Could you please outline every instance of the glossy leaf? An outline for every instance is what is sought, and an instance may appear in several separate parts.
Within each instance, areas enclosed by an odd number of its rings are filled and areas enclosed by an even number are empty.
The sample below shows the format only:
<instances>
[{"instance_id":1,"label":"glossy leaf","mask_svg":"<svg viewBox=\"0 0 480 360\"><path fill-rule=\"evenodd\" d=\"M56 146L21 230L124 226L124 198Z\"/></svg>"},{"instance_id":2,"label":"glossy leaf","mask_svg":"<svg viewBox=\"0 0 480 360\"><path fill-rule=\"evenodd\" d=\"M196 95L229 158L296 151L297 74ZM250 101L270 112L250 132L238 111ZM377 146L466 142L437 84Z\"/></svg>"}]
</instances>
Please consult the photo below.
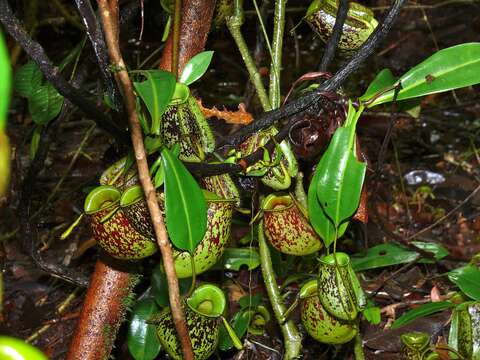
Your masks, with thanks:
<instances>
[{"instance_id":1,"label":"glossy leaf","mask_svg":"<svg viewBox=\"0 0 480 360\"><path fill-rule=\"evenodd\" d=\"M260 265L260 256L257 250L253 248L226 248L221 261L225 269L230 270L239 271L242 266L247 266L248 270L252 270L256 268Z\"/></svg>"},{"instance_id":2,"label":"glossy leaf","mask_svg":"<svg viewBox=\"0 0 480 360\"><path fill-rule=\"evenodd\" d=\"M234 331L237 337L241 339L245 334L248 328L250 321L250 312L239 311L235 314L230 322L231 327ZM220 326L219 341L219 349L222 351L227 351L233 348L233 343L231 337L228 332L224 325Z\"/></svg>"},{"instance_id":3,"label":"glossy leaf","mask_svg":"<svg viewBox=\"0 0 480 360\"><path fill-rule=\"evenodd\" d=\"M386 243L372 247L367 251L366 255L362 257L355 256L351 256L352 266L355 271L361 271L407 263L412 262L420 256L418 253L408 250L398 245L390 243Z\"/></svg>"},{"instance_id":4,"label":"glossy leaf","mask_svg":"<svg viewBox=\"0 0 480 360\"><path fill-rule=\"evenodd\" d=\"M320 176L320 172L315 172L309 187L307 201L308 199L308 210L310 223L322 239L326 248L328 248L335 240L336 236L341 237L344 233L347 227L348 223L341 224L338 230L338 234L336 234L335 228L332 222L328 218L319 203L317 196L317 187L316 185Z\"/></svg>"},{"instance_id":5,"label":"glossy leaf","mask_svg":"<svg viewBox=\"0 0 480 360\"><path fill-rule=\"evenodd\" d=\"M365 318L370 324L377 325L381 322L381 309L377 306L369 306L363 310L363 314Z\"/></svg>"},{"instance_id":6,"label":"glossy leaf","mask_svg":"<svg viewBox=\"0 0 480 360\"><path fill-rule=\"evenodd\" d=\"M440 302L433 302L424 304L414 309L408 311L396 320L394 322L391 327L391 329L395 329L405 325L411 322L416 319L430 315L435 313L440 312L453 307L455 305L450 302L446 301Z\"/></svg>"},{"instance_id":7,"label":"glossy leaf","mask_svg":"<svg viewBox=\"0 0 480 360\"><path fill-rule=\"evenodd\" d=\"M344 222L354 214L358 206L366 169L366 164L358 161L355 155L355 139L356 123L363 109L356 111L350 103L347 118L344 126L337 129L327 149L321 159L315 171L315 182L312 181L311 186L316 186L316 195L320 206L328 218L332 222L336 230ZM309 199L310 203L314 199ZM317 215L310 214L312 217Z\"/></svg>"},{"instance_id":8,"label":"glossy leaf","mask_svg":"<svg viewBox=\"0 0 480 360\"><path fill-rule=\"evenodd\" d=\"M40 351L40 350L21 339L7 336L0 335L0 359L5 360L48 360L47 356Z\"/></svg>"},{"instance_id":9,"label":"glossy leaf","mask_svg":"<svg viewBox=\"0 0 480 360\"><path fill-rule=\"evenodd\" d=\"M360 97L359 100L364 101L368 100L372 98L383 90L385 90L393 86L397 80L392 73L390 69L387 68L380 71L372 82L371 82L366 91L365 94Z\"/></svg>"},{"instance_id":10,"label":"glossy leaf","mask_svg":"<svg viewBox=\"0 0 480 360\"><path fill-rule=\"evenodd\" d=\"M0 32L0 77L2 80L0 83L0 136L5 126L7 119L7 112L9 105L10 96L11 76L11 70L10 59L5 42L4 38ZM1 153L1 144L0 146L0 155Z\"/></svg>"},{"instance_id":11,"label":"glossy leaf","mask_svg":"<svg viewBox=\"0 0 480 360\"><path fill-rule=\"evenodd\" d=\"M431 242L412 241L412 244L421 249L430 252L434 254L434 257L435 261L431 259L425 258L420 259L418 263L433 263L449 255L449 252L443 245Z\"/></svg>"},{"instance_id":12,"label":"glossy leaf","mask_svg":"<svg viewBox=\"0 0 480 360\"><path fill-rule=\"evenodd\" d=\"M449 279L459 287L461 291L471 298L477 301L480 301L480 270L476 266L472 265L468 265L449 272L448 275Z\"/></svg>"},{"instance_id":13,"label":"glossy leaf","mask_svg":"<svg viewBox=\"0 0 480 360\"><path fill-rule=\"evenodd\" d=\"M165 307L169 306L169 298L168 285L165 273L158 266L152 271L151 282L151 291L152 295L158 306ZM191 285L191 278L185 278L183 279L179 279L179 283L180 293L182 296L188 293L188 291Z\"/></svg>"},{"instance_id":14,"label":"glossy leaf","mask_svg":"<svg viewBox=\"0 0 480 360\"><path fill-rule=\"evenodd\" d=\"M28 98L41 86L42 82L43 76L40 70L36 64L32 61L30 61L17 70L14 77L14 89L22 96Z\"/></svg>"},{"instance_id":15,"label":"glossy leaf","mask_svg":"<svg viewBox=\"0 0 480 360\"><path fill-rule=\"evenodd\" d=\"M175 88L176 81L174 76L169 72L161 70L150 70L141 72L146 78L146 80L142 82L134 82L134 86L136 91L143 101L149 112L152 121L151 128L151 132L156 135L160 134L161 118L172 98Z\"/></svg>"},{"instance_id":16,"label":"glossy leaf","mask_svg":"<svg viewBox=\"0 0 480 360\"><path fill-rule=\"evenodd\" d=\"M196 55L189 60L186 65L180 77L179 82L180 82L186 85L190 85L201 77L205 73L209 66L213 56L214 51L205 51Z\"/></svg>"},{"instance_id":17,"label":"glossy leaf","mask_svg":"<svg viewBox=\"0 0 480 360\"><path fill-rule=\"evenodd\" d=\"M175 247L187 251L192 254L206 232L207 220L207 204L203 193L198 184L179 159L173 155L167 148L162 149L162 159L165 175L164 187L165 189L165 206L166 224L170 238Z\"/></svg>"},{"instance_id":18,"label":"glossy leaf","mask_svg":"<svg viewBox=\"0 0 480 360\"><path fill-rule=\"evenodd\" d=\"M388 243L375 246L369 249L365 255L356 254L351 258L353 269L356 271L360 271L408 263L414 261L421 256L420 254L414 251L409 250L399 245L392 243ZM415 241L412 243L422 249L433 253L435 260L439 260L448 255L448 251L442 246L438 244ZM429 259L420 259L419 262L424 263L433 263L433 260Z\"/></svg>"},{"instance_id":19,"label":"glossy leaf","mask_svg":"<svg viewBox=\"0 0 480 360\"><path fill-rule=\"evenodd\" d=\"M397 100L403 100L435 93L447 91L480 83L480 43L466 43L440 50L410 70L399 79L401 83L402 87L398 94ZM378 97L369 107L392 101L394 94L394 89Z\"/></svg>"},{"instance_id":20,"label":"glossy leaf","mask_svg":"<svg viewBox=\"0 0 480 360\"><path fill-rule=\"evenodd\" d=\"M46 84L48 85L41 86L35 89L31 94L29 98L29 111L32 117L32 120L38 125L44 125L54 118L60 113L64 99L51 84Z\"/></svg>"},{"instance_id":21,"label":"glossy leaf","mask_svg":"<svg viewBox=\"0 0 480 360\"><path fill-rule=\"evenodd\" d=\"M156 326L153 324L148 324L147 322L152 316L160 311L154 300L150 298L142 299L134 306L132 319L129 324L127 342L129 351L135 360L152 360L156 358L160 351L161 347L156 335Z\"/></svg>"}]
</instances>

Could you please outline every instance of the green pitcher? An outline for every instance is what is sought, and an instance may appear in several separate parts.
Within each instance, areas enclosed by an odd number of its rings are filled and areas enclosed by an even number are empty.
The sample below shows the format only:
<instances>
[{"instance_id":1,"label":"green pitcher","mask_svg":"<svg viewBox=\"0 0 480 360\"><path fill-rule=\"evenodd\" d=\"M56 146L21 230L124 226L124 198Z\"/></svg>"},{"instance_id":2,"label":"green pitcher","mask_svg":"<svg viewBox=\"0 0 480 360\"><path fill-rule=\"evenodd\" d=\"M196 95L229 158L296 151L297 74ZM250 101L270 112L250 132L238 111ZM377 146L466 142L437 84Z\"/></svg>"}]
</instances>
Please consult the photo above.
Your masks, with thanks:
<instances>
[{"instance_id":1,"label":"green pitcher","mask_svg":"<svg viewBox=\"0 0 480 360\"><path fill-rule=\"evenodd\" d=\"M283 253L291 255L302 256L314 253L319 250L323 246L321 240L310 224L308 220L304 214L306 210L300 209L300 205L295 202L290 195L270 194L264 201L262 207L264 215L264 228L266 237L274 248Z\"/></svg>"},{"instance_id":2,"label":"green pitcher","mask_svg":"<svg viewBox=\"0 0 480 360\"><path fill-rule=\"evenodd\" d=\"M225 296L221 289L212 284L205 284L198 287L185 302L184 308L187 325L196 360L204 360L209 358L213 354L217 347L219 338L219 325L226 306L226 301ZM170 308L166 308L156 319L157 324L157 335L160 341L162 348L175 360L180 360L182 359L180 342L177 335Z\"/></svg>"},{"instance_id":3,"label":"green pitcher","mask_svg":"<svg viewBox=\"0 0 480 360\"><path fill-rule=\"evenodd\" d=\"M121 194L120 190L115 187L107 185L102 185L92 190L88 195L85 201L84 210L89 220L95 238L100 247L112 256L119 259L130 260L138 260L149 256L155 253L158 248L157 244L148 237L142 235L136 231L125 214L119 206L120 202Z\"/></svg>"},{"instance_id":4,"label":"green pitcher","mask_svg":"<svg viewBox=\"0 0 480 360\"><path fill-rule=\"evenodd\" d=\"M321 343L337 345L346 343L353 339L358 332L358 325L353 321L347 321L336 318L328 313L322 305L318 297L317 284L317 280L311 280L301 287L300 294L300 306L301 320L308 334L313 338Z\"/></svg>"},{"instance_id":5,"label":"green pitcher","mask_svg":"<svg viewBox=\"0 0 480 360\"><path fill-rule=\"evenodd\" d=\"M333 316L339 319L346 320L355 320L359 310L363 309L366 304L366 297L352 268L349 257L346 253L340 252L322 257L320 261L318 283L318 294L323 307Z\"/></svg>"}]
</instances>

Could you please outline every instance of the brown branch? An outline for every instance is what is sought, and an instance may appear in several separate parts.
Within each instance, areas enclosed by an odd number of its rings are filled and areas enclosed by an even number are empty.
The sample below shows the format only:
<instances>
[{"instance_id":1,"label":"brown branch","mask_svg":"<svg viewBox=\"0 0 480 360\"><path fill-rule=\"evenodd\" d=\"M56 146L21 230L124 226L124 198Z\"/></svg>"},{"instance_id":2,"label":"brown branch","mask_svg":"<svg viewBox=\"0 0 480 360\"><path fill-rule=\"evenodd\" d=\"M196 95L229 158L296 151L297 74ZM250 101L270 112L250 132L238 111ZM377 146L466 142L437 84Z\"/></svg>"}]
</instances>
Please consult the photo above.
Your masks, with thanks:
<instances>
[{"instance_id":1,"label":"brown branch","mask_svg":"<svg viewBox=\"0 0 480 360\"><path fill-rule=\"evenodd\" d=\"M184 67L190 58L202 51L203 51L211 24L214 8L215 10L215 0L182 0L182 15L180 31L178 69L178 73L181 74ZM173 36L170 34L161 58L159 68L169 71L172 67L171 64L172 56Z\"/></svg>"},{"instance_id":2,"label":"brown branch","mask_svg":"<svg viewBox=\"0 0 480 360\"><path fill-rule=\"evenodd\" d=\"M137 164L139 179L145 194L157 241L161 251L168 284L170 305L174 322L182 347L184 358L188 360L193 360L194 356L185 319L182 308L177 277L176 276L172 251L156 195L156 192L151 180L143 140L142 130L136 112L136 101L131 80L126 69L120 50L118 39L118 0L98 0L99 11L101 15L109 55L112 62L118 71L117 78L123 89L125 103L129 119L131 134L131 138Z\"/></svg>"},{"instance_id":3,"label":"brown branch","mask_svg":"<svg viewBox=\"0 0 480 360\"><path fill-rule=\"evenodd\" d=\"M66 360L91 360L108 359L115 340L116 334L129 304L127 300L139 278L127 269L122 269L116 264L111 263L111 258L103 257L98 260L88 289L78 323L67 356Z\"/></svg>"}]
</instances>

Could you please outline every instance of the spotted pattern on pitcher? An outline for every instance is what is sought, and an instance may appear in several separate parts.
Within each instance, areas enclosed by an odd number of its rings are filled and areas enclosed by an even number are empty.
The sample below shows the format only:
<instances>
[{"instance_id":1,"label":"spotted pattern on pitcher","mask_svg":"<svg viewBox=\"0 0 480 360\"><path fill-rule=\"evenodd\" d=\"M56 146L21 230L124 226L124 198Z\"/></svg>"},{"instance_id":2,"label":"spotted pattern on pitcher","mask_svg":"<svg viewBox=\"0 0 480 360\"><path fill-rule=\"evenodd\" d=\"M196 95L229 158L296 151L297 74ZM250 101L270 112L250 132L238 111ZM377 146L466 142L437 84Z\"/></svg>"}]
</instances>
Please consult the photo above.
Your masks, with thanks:
<instances>
[{"instance_id":1,"label":"spotted pattern on pitcher","mask_svg":"<svg viewBox=\"0 0 480 360\"><path fill-rule=\"evenodd\" d=\"M156 239L150 215L146 201L144 199L134 203L123 208L125 214L136 231L145 236L149 238L153 241ZM160 196L161 195L157 195L158 201L159 206L162 214L164 214L164 203Z\"/></svg>"},{"instance_id":2,"label":"spotted pattern on pitcher","mask_svg":"<svg viewBox=\"0 0 480 360\"><path fill-rule=\"evenodd\" d=\"M190 95L185 103L168 106L162 117L162 128L161 132L164 142L167 147L171 147L178 143L180 146L180 154L179 158L184 161L198 162L202 160L202 154L199 152L208 153L213 151L215 147L215 142L213 134L194 97Z\"/></svg>"},{"instance_id":3,"label":"spotted pattern on pitcher","mask_svg":"<svg viewBox=\"0 0 480 360\"><path fill-rule=\"evenodd\" d=\"M200 274L204 272L214 265L223 254L225 246L230 236L232 216L233 218L234 201L222 199L220 200L207 200L207 229L203 238L197 246L194 253L194 258L196 274ZM146 202L143 200L123 208L125 213L133 226L139 233L153 240L155 239L154 233ZM182 278L190 277L192 275L191 258L188 252L177 251L174 247L173 252L177 277ZM164 204L162 196L158 194L159 203L162 213L164 213Z\"/></svg>"},{"instance_id":4,"label":"spotted pattern on pitcher","mask_svg":"<svg viewBox=\"0 0 480 360\"><path fill-rule=\"evenodd\" d=\"M300 310L301 316L301 320L308 334L317 341L327 344L343 344L353 339L359 330L356 323L338 319L330 315L322 306L317 295L313 295L301 300Z\"/></svg>"},{"instance_id":5,"label":"spotted pattern on pitcher","mask_svg":"<svg viewBox=\"0 0 480 360\"><path fill-rule=\"evenodd\" d=\"M184 306L187 325L196 360L207 360L213 353L218 346L219 331L218 318L203 316L194 311L187 306ZM181 350L181 346L176 333L176 330L170 310L169 308L163 311L158 319L159 323L157 327L157 337L159 338L162 348L175 360L182 360Z\"/></svg>"},{"instance_id":6,"label":"spotted pattern on pitcher","mask_svg":"<svg viewBox=\"0 0 480 360\"><path fill-rule=\"evenodd\" d=\"M275 205L270 209L264 209L264 225L266 238L270 241L271 245L279 251L286 254L300 256L311 254L319 250L322 246L322 242L307 220L295 204L291 203L289 207L284 204Z\"/></svg>"},{"instance_id":7,"label":"spotted pattern on pitcher","mask_svg":"<svg viewBox=\"0 0 480 360\"><path fill-rule=\"evenodd\" d=\"M223 175L218 175L206 177L202 178L202 183L207 190L214 193L219 196L225 199L230 199L235 200L235 207L240 207L240 194L237 188L230 175L231 174L221 174Z\"/></svg>"},{"instance_id":8,"label":"spotted pattern on pitcher","mask_svg":"<svg viewBox=\"0 0 480 360\"><path fill-rule=\"evenodd\" d=\"M91 227L95 238L100 247L112 256L119 259L134 260L145 258L155 253L158 248L155 242L137 232L132 226L127 218L121 209L117 210L110 218L102 223L99 221L103 218L111 211L111 207L98 211L93 214L89 215Z\"/></svg>"},{"instance_id":9,"label":"spotted pattern on pitcher","mask_svg":"<svg viewBox=\"0 0 480 360\"><path fill-rule=\"evenodd\" d=\"M116 187L122 191L129 187L134 185L138 183L137 170L135 165L131 166L130 169L123 174L119 173L124 171L127 157L124 157L119 160L113 164L108 167L101 175L99 181L100 185L112 185Z\"/></svg>"},{"instance_id":10,"label":"spotted pattern on pitcher","mask_svg":"<svg viewBox=\"0 0 480 360\"><path fill-rule=\"evenodd\" d=\"M347 320L352 320L356 318L358 311L355 294L350 281L350 276L348 268L349 264L343 267L339 264L338 268L333 264L327 264L321 261L318 280L318 294L323 307L332 315L340 319Z\"/></svg>"},{"instance_id":11,"label":"spotted pattern on pitcher","mask_svg":"<svg viewBox=\"0 0 480 360\"><path fill-rule=\"evenodd\" d=\"M203 238L195 250L194 255L195 270L196 274L200 274L212 267L223 254L227 241L229 240L231 228L231 221L233 214L234 203L230 201L216 201L214 202L208 202L207 219L207 230ZM191 258L189 252L180 252L174 248L173 254L175 261L175 267L178 278L190 277L192 275Z\"/></svg>"},{"instance_id":12,"label":"spotted pattern on pitcher","mask_svg":"<svg viewBox=\"0 0 480 360\"><path fill-rule=\"evenodd\" d=\"M343 31L339 41L338 48L348 53L354 51L363 44L378 25L373 13L370 9L358 3L351 1L346 20L343 27ZM333 32L333 28L335 23L338 6L336 0L314 0L309 7L305 19L310 26L324 42L327 42Z\"/></svg>"}]
</instances>

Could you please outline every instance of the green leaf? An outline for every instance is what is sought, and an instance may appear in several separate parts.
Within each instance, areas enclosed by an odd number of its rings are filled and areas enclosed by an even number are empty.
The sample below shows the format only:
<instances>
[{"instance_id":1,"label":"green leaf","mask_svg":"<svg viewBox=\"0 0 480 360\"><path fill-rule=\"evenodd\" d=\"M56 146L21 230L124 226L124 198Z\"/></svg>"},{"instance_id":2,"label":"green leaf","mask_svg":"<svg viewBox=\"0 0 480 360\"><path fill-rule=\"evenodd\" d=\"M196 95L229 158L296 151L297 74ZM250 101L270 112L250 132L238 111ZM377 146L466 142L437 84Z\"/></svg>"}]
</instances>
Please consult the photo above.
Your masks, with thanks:
<instances>
[{"instance_id":1,"label":"green leaf","mask_svg":"<svg viewBox=\"0 0 480 360\"><path fill-rule=\"evenodd\" d=\"M336 234L334 225L328 218L318 201L317 192L317 187L318 179L320 176L320 172L315 172L310 184L307 197L308 203L308 210L310 221L314 229L322 239L326 248L327 248L336 240L336 236L341 237L344 233L347 227L348 223L344 223L339 227L337 235Z\"/></svg>"},{"instance_id":2,"label":"green leaf","mask_svg":"<svg viewBox=\"0 0 480 360\"><path fill-rule=\"evenodd\" d=\"M363 310L363 314L365 318L370 324L377 325L381 322L381 309L377 306L369 306Z\"/></svg>"},{"instance_id":3,"label":"green leaf","mask_svg":"<svg viewBox=\"0 0 480 360\"><path fill-rule=\"evenodd\" d=\"M402 264L412 262L419 258L420 254L393 243L387 243L385 244L381 244L368 249L367 253L362 256L360 254L356 254L351 258L352 266L355 271L361 271L378 268ZM432 252L434 254L435 260L440 260L449 254L445 248L439 244L415 241L411 242L416 246L426 251ZM419 263L433 263L434 261L430 259L420 259Z\"/></svg>"},{"instance_id":4,"label":"green leaf","mask_svg":"<svg viewBox=\"0 0 480 360\"><path fill-rule=\"evenodd\" d=\"M247 266L248 270L252 270L256 268L260 265L260 256L257 250L253 248L226 248L222 257L221 263L223 263L223 267L228 270L239 271L242 266Z\"/></svg>"},{"instance_id":5,"label":"green leaf","mask_svg":"<svg viewBox=\"0 0 480 360\"><path fill-rule=\"evenodd\" d=\"M190 85L201 77L205 73L209 66L213 56L214 51L205 51L196 55L189 60L186 65L180 77L179 82L180 82L186 85Z\"/></svg>"},{"instance_id":6,"label":"green leaf","mask_svg":"<svg viewBox=\"0 0 480 360\"><path fill-rule=\"evenodd\" d=\"M480 43L466 43L443 49L437 52L410 70L399 79L401 83L402 87L398 94L397 100L403 100L435 93L443 92L480 83ZM394 94L394 89L378 97L369 107L392 101Z\"/></svg>"},{"instance_id":7,"label":"green leaf","mask_svg":"<svg viewBox=\"0 0 480 360\"><path fill-rule=\"evenodd\" d=\"M54 118L60 113L64 99L51 84L49 84L36 88L29 97L29 110L33 121L38 125L44 125Z\"/></svg>"},{"instance_id":8,"label":"green leaf","mask_svg":"<svg viewBox=\"0 0 480 360\"><path fill-rule=\"evenodd\" d=\"M395 84L396 80L389 68L387 68L380 71L372 82L371 82L366 91L365 94L360 97L359 100L366 101L372 98L377 94L386 89L391 87Z\"/></svg>"},{"instance_id":9,"label":"green leaf","mask_svg":"<svg viewBox=\"0 0 480 360\"><path fill-rule=\"evenodd\" d=\"M157 136L153 137L149 136L146 136L144 141L145 147L147 154L151 155L152 154L161 148L162 144L162 142L161 138Z\"/></svg>"},{"instance_id":10,"label":"green leaf","mask_svg":"<svg viewBox=\"0 0 480 360\"><path fill-rule=\"evenodd\" d=\"M449 255L449 252L443 245L431 242L412 241L412 244L421 249L430 252L434 254L434 259L437 261ZM421 258L423 259L420 259L419 263L434 263L434 260L426 258Z\"/></svg>"},{"instance_id":11,"label":"green leaf","mask_svg":"<svg viewBox=\"0 0 480 360\"><path fill-rule=\"evenodd\" d=\"M451 271L448 274L449 279L459 287L461 291L471 298L477 301L480 301L480 270L476 266L472 265L468 265Z\"/></svg>"},{"instance_id":12,"label":"green leaf","mask_svg":"<svg viewBox=\"0 0 480 360\"><path fill-rule=\"evenodd\" d=\"M41 86L42 82L43 76L40 70L36 64L32 61L30 61L17 70L14 77L14 89L22 96L27 98L31 97L33 93Z\"/></svg>"},{"instance_id":13,"label":"green leaf","mask_svg":"<svg viewBox=\"0 0 480 360\"><path fill-rule=\"evenodd\" d=\"M161 346L156 335L156 325L146 323L152 316L160 311L154 300L150 298L142 299L133 307L133 315L128 328L127 342L129 351L135 360L152 360L156 358L160 351Z\"/></svg>"},{"instance_id":14,"label":"green leaf","mask_svg":"<svg viewBox=\"0 0 480 360\"><path fill-rule=\"evenodd\" d=\"M450 302L446 301L440 302L433 302L424 304L417 308L408 311L396 320L394 322L391 327L392 330L396 329L409 323L416 319L430 315L435 313L440 312L453 307L455 305Z\"/></svg>"},{"instance_id":15,"label":"green leaf","mask_svg":"<svg viewBox=\"0 0 480 360\"><path fill-rule=\"evenodd\" d=\"M157 265L152 272L151 281L151 291L155 301L160 307L165 307L169 306L169 298L168 285L165 273ZM191 283L191 278L184 278L179 280L180 295L186 295L190 289Z\"/></svg>"},{"instance_id":16,"label":"green leaf","mask_svg":"<svg viewBox=\"0 0 480 360\"><path fill-rule=\"evenodd\" d=\"M398 245L390 243L386 243L372 247L367 251L366 255L362 257L358 257L358 255L351 257L352 266L355 271L361 271L406 263L416 260L420 256L417 252L410 251Z\"/></svg>"},{"instance_id":17,"label":"green leaf","mask_svg":"<svg viewBox=\"0 0 480 360\"><path fill-rule=\"evenodd\" d=\"M207 207L205 198L198 184L179 159L173 156L167 148L164 148L161 153L165 176L164 189L165 187L165 202L166 224L170 238L175 247L187 251L192 254L206 232L207 222Z\"/></svg>"},{"instance_id":18,"label":"green leaf","mask_svg":"<svg viewBox=\"0 0 480 360\"><path fill-rule=\"evenodd\" d=\"M315 172L318 176L315 182L318 200L327 217L332 221L336 228L342 223L353 215L358 206L366 169L366 164L357 160L354 152L355 124L352 119L352 124L346 127L341 127L336 130L331 142L321 159ZM355 111L351 106L348 113Z\"/></svg>"},{"instance_id":19,"label":"green leaf","mask_svg":"<svg viewBox=\"0 0 480 360\"><path fill-rule=\"evenodd\" d=\"M239 311L235 314L230 323L238 338L242 338L246 332L248 328L250 321L250 312ZM224 325L220 326L219 341L219 349L222 351L227 351L233 348L233 343L230 336L227 331Z\"/></svg>"},{"instance_id":20,"label":"green leaf","mask_svg":"<svg viewBox=\"0 0 480 360\"><path fill-rule=\"evenodd\" d=\"M37 125L34 129L31 140L30 145L30 159L32 160L35 158L38 148L40 141L42 130L43 127L41 125Z\"/></svg>"},{"instance_id":21,"label":"green leaf","mask_svg":"<svg viewBox=\"0 0 480 360\"><path fill-rule=\"evenodd\" d=\"M161 118L167 107L174 93L176 81L174 76L169 72L161 70L150 70L141 72L146 78L146 80L142 82L134 82L134 86L136 91L143 101L149 112L152 121L151 132L156 135L160 134Z\"/></svg>"},{"instance_id":22,"label":"green leaf","mask_svg":"<svg viewBox=\"0 0 480 360\"><path fill-rule=\"evenodd\" d=\"M6 45L3 37L0 32L0 77L2 80L0 84L0 135L3 130L5 126L7 119L7 114L9 105L10 97L11 75L11 69L10 60Z\"/></svg>"}]
</instances>

